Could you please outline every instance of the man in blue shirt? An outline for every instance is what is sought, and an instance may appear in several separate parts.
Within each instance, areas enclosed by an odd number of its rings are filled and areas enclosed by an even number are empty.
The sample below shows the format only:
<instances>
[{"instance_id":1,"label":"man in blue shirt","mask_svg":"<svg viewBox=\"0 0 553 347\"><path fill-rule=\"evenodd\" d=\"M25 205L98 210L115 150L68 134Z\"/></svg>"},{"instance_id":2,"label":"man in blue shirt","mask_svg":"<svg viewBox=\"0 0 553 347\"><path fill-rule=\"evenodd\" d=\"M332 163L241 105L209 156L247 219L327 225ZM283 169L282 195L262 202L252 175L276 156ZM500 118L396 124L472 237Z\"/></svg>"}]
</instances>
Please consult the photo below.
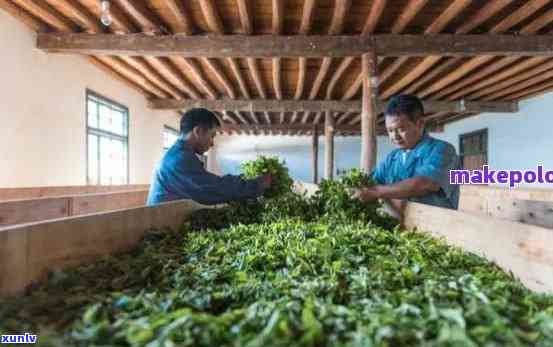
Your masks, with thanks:
<instances>
[{"instance_id":1,"label":"man in blue shirt","mask_svg":"<svg viewBox=\"0 0 553 347\"><path fill-rule=\"evenodd\" d=\"M272 179L270 175L261 176L251 180L245 180L238 176L227 175L223 176L218 176L207 171L197 156L203 154L213 146L213 142L219 122L214 114L206 109L197 108L189 110L182 116L180 124L180 135L176 142L165 154L155 170L146 205L153 205L164 202L183 199L190 199L202 204L209 205L225 203L232 201L258 197L263 194L264 190L270 187Z\"/></svg>"},{"instance_id":2,"label":"man in blue shirt","mask_svg":"<svg viewBox=\"0 0 553 347\"><path fill-rule=\"evenodd\" d=\"M418 97L410 95L397 95L390 100L385 113L385 122L387 131L392 143L398 147L389 154L376 168L372 175L377 184L373 187L360 189L354 192L353 197L367 202L382 199L387 202L391 203L393 209L401 215L404 200L457 210L459 198L459 185L449 184L449 170L459 169L459 159L453 146L447 142L430 137L425 131L423 118L424 114L423 105Z\"/></svg>"}]
</instances>

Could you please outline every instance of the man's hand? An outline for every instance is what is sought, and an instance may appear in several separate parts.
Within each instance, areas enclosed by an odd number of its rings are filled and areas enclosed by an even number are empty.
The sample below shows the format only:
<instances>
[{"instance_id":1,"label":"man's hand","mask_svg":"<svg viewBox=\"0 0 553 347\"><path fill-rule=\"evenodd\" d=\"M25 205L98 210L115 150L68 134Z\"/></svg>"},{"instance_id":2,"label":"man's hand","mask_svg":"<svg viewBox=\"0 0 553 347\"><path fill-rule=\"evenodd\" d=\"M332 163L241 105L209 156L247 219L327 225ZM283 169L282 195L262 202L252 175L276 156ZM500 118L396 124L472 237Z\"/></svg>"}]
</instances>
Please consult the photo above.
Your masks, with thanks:
<instances>
[{"instance_id":1,"label":"man's hand","mask_svg":"<svg viewBox=\"0 0 553 347\"><path fill-rule=\"evenodd\" d=\"M351 194L352 199L356 199L361 201L364 202L371 202L375 201L379 198L376 186L374 187L357 189L353 191L352 196Z\"/></svg>"},{"instance_id":2,"label":"man's hand","mask_svg":"<svg viewBox=\"0 0 553 347\"><path fill-rule=\"evenodd\" d=\"M261 186L263 190L265 190L271 187L272 183L272 177L269 173L268 175L265 175L261 176Z\"/></svg>"}]
</instances>

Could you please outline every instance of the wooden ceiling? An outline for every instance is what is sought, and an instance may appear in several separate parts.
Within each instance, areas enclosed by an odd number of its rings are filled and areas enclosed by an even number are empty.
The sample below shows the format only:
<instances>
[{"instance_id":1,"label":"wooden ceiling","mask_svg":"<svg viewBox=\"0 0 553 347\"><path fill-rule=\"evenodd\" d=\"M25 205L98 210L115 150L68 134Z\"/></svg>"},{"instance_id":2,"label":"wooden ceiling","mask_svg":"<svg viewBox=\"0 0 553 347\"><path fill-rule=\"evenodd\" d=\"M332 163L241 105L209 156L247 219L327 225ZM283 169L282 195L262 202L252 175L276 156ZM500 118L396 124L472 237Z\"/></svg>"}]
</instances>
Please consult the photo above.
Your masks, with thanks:
<instances>
[{"instance_id":1,"label":"wooden ceiling","mask_svg":"<svg viewBox=\"0 0 553 347\"><path fill-rule=\"evenodd\" d=\"M487 1L455 0L257 0L111 0L112 25L105 27L100 22L100 0L0 0L0 7L41 33L57 32L61 33L120 34L144 33L151 36L184 35L322 35L361 36L373 34L409 34L420 35L443 34L477 34L534 35L549 34L553 28L553 0L491 0ZM97 55L86 57L89 61L141 93L155 104L192 100L273 100L320 101L320 107L326 101L360 101L362 89L360 57L288 58L184 57L128 56ZM379 99L384 100L397 93L413 93L426 100L455 103L461 100L490 103L521 100L553 89L553 59L546 56L507 56L483 55L475 57L448 56L384 57L379 62ZM271 112L252 108L241 110L223 109L218 113L228 126L227 132L307 134L324 121L324 112L282 111L274 107ZM480 108L435 108L427 114L428 123L438 128L445 123L478 113ZM360 126L360 111L353 110L335 113L338 134L357 134ZM382 132L382 117L378 123Z\"/></svg>"}]
</instances>

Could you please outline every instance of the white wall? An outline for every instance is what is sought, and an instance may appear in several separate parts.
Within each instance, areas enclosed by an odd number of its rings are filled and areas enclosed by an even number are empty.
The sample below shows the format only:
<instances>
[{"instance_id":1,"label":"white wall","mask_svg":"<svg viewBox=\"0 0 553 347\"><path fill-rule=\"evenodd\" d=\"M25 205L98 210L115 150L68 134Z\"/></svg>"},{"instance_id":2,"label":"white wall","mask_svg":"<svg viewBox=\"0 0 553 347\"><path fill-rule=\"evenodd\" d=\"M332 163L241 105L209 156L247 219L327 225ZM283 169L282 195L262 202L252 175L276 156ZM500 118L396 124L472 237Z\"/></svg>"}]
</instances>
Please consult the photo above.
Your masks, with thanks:
<instances>
[{"instance_id":1,"label":"white wall","mask_svg":"<svg viewBox=\"0 0 553 347\"><path fill-rule=\"evenodd\" d=\"M162 152L162 135L163 123L178 129L178 118L175 112L155 112L147 108L145 98L119 81L115 80L79 56L48 55L35 49L36 35L22 24L4 12L0 10L0 149L0 187L44 186L59 185L77 185L86 184L86 146L85 93L87 88L128 107L130 114L129 145L130 184L149 183L152 171Z\"/></svg>"},{"instance_id":2,"label":"white wall","mask_svg":"<svg viewBox=\"0 0 553 347\"><path fill-rule=\"evenodd\" d=\"M518 113L508 114L500 114L488 113L447 124L443 133L432 133L431 136L448 141L459 151L459 135L484 128L488 128L488 163L492 169L532 169L541 164L547 169L553 170L553 92L520 103ZM259 154L270 154L279 155L287 161L292 175L295 179L311 182L311 137L298 137L235 136L218 138L216 152L220 173L237 173L240 161L253 159ZM336 169L358 167L360 155L360 137L336 138L335 151ZM387 137L378 137L378 162L394 148ZM321 136L319 148L319 176L324 172L324 140Z\"/></svg>"},{"instance_id":3,"label":"white wall","mask_svg":"<svg viewBox=\"0 0 553 347\"><path fill-rule=\"evenodd\" d=\"M537 164L542 164L546 167L553 169L553 157L552 153L553 143L553 94L550 93L519 102L519 113L505 114L487 113L448 124L441 135L436 133L436 137L443 139L453 144L459 151L459 135L473 131L488 128L488 162L491 167L499 169L528 169L535 168Z\"/></svg>"},{"instance_id":4,"label":"white wall","mask_svg":"<svg viewBox=\"0 0 553 347\"><path fill-rule=\"evenodd\" d=\"M218 173L238 174L240 163L246 160L253 160L259 155L277 155L285 160L291 174L294 179L308 182L312 182L312 136L247 136L219 136L216 140L216 145L214 150L218 166ZM361 141L360 137L335 137L335 171L349 169L359 166L360 159ZM378 161L393 148L387 137L378 137ZM324 176L324 137L320 136L319 141L318 171L320 178Z\"/></svg>"}]
</instances>

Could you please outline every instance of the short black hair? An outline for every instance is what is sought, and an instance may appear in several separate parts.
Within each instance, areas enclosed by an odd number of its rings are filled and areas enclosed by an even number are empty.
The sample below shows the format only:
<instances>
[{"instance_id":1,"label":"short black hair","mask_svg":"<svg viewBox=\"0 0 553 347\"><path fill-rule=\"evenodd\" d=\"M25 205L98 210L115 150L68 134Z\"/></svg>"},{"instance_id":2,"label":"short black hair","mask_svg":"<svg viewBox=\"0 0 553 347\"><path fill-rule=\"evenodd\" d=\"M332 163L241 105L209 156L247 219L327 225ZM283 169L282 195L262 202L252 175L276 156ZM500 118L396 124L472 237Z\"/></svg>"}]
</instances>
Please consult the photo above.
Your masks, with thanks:
<instances>
[{"instance_id":1,"label":"short black hair","mask_svg":"<svg viewBox=\"0 0 553 347\"><path fill-rule=\"evenodd\" d=\"M385 116L397 116L404 115L409 118L412 122L416 122L416 121L424 116L424 110L423 105L421 101L417 96L406 94L401 94L392 97L388 103L385 114Z\"/></svg>"},{"instance_id":2,"label":"short black hair","mask_svg":"<svg viewBox=\"0 0 553 347\"><path fill-rule=\"evenodd\" d=\"M180 122L180 130L181 134L185 135L192 131L194 127L198 126L203 127L207 129L211 129L220 126L220 123L214 113L204 108L194 108L185 112L182 116Z\"/></svg>"}]
</instances>

